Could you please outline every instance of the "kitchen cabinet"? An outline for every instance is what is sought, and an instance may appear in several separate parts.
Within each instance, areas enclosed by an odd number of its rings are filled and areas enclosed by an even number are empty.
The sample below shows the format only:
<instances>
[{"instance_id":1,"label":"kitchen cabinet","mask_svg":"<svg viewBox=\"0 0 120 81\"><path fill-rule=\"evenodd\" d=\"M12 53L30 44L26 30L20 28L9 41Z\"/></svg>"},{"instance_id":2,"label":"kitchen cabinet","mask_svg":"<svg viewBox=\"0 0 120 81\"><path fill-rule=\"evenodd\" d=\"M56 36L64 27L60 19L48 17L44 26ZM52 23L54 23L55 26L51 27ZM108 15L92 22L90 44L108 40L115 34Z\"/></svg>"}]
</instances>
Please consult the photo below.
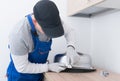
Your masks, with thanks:
<instances>
[{"instance_id":1,"label":"kitchen cabinet","mask_svg":"<svg viewBox=\"0 0 120 81\"><path fill-rule=\"evenodd\" d=\"M98 70L94 72L84 73L68 73L62 72L60 73L48 72L44 74L45 76L45 81L120 81L120 74L116 74L116 73L109 72L109 75L105 76L104 77L101 73L104 71L101 69L96 69Z\"/></svg>"},{"instance_id":2,"label":"kitchen cabinet","mask_svg":"<svg viewBox=\"0 0 120 81\"><path fill-rule=\"evenodd\" d=\"M68 0L67 4L68 2L67 6L68 10L67 8L68 13L67 11L68 15L68 16L73 15L77 13L82 10L97 4L102 2L106 0Z\"/></svg>"}]
</instances>

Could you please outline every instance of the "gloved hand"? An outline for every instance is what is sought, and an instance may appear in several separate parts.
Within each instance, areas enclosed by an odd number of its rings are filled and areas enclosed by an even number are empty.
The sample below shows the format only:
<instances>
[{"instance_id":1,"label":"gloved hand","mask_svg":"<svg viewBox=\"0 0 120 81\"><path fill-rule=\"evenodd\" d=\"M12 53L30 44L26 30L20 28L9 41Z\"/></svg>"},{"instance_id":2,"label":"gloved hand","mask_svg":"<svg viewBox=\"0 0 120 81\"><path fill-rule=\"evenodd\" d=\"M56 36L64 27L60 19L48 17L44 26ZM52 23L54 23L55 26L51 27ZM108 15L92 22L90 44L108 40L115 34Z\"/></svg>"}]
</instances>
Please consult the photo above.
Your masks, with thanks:
<instances>
[{"instance_id":1,"label":"gloved hand","mask_svg":"<svg viewBox=\"0 0 120 81\"><path fill-rule=\"evenodd\" d=\"M67 59L67 63L69 64L65 65L69 68L73 67L71 66L73 65L79 61L80 57L72 46L68 46L70 47L67 47L67 54L66 52Z\"/></svg>"},{"instance_id":2,"label":"gloved hand","mask_svg":"<svg viewBox=\"0 0 120 81\"><path fill-rule=\"evenodd\" d=\"M59 72L66 69L66 68L65 64L59 63L50 63L52 64L48 64L48 71Z\"/></svg>"}]
</instances>

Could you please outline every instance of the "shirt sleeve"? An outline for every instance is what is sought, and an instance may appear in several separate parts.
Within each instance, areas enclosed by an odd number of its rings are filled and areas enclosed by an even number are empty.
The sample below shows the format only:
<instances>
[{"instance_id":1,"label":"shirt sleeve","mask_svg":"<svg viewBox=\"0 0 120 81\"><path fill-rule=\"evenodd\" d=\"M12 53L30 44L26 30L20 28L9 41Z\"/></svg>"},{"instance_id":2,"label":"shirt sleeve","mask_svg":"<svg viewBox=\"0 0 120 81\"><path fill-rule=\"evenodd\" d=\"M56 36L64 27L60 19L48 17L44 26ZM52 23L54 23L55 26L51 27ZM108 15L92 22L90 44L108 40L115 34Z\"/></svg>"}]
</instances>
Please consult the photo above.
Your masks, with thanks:
<instances>
[{"instance_id":1,"label":"shirt sleeve","mask_svg":"<svg viewBox=\"0 0 120 81\"><path fill-rule=\"evenodd\" d=\"M9 38L9 42L10 50L11 54L20 55L27 54L29 52L29 48L28 48L23 40L24 39L22 39L20 34L16 34L12 33L13 34L10 34Z\"/></svg>"},{"instance_id":2,"label":"shirt sleeve","mask_svg":"<svg viewBox=\"0 0 120 81\"><path fill-rule=\"evenodd\" d=\"M48 64L46 63L42 64L41 62L41 64L33 63L29 62L28 59L28 54L20 55L11 54L11 56L13 60L16 70L21 73L33 73L31 74L40 73L47 72L48 70Z\"/></svg>"},{"instance_id":3,"label":"shirt sleeve","mask_svg":"<svg viewBox=\"0 0 120 81\"><path fill-rule=\"evenodd\" d=\"M67 42L67 46L71 45L72 46L75 48L76 47L75 44L76 37L75 36L75 29L73 28L65 22L63 22L64 34L65 37Z\"/></svg>"},{"instance_id":4,"label":"shirt sleeve","mask_svg":"<svg viewBox=\"0 0 120 81\"><path fill-rule=\"evenodd\" d=\"M21 73L33 73L31 74L37 73L41 73L49 71L48 70L48 65L46 64L31 63L28 59L28 55L29 53L28 48L25 43L23 39L21 38L19 34L12 34L12 36L10 38L10 46L11 56L14 64L17 71Z\"/></svg>"}]
</instances>

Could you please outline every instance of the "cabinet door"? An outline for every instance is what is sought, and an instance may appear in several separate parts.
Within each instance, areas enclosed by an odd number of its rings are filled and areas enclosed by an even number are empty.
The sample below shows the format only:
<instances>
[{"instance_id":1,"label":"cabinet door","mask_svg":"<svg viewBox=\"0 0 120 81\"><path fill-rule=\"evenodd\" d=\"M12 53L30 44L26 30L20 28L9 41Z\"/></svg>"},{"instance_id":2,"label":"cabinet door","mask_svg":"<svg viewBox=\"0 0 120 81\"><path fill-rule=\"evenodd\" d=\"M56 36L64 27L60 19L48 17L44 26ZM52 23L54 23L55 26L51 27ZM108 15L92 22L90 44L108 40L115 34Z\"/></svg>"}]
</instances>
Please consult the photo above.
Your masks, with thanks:
<instances>
[{"instance_id":1,"label":"cabinet door","mask_svg":"<svg viewBox=\"0 0 120 81\"><path fill-rule=\"evenodd\" d=\"M68 12L68 16L73 15L81 11L82 10L97 4L102 2L106 0L68 0L68 6L67 4L68 8L67 10L68 10L67 14Z\"/></svg>"}]
</instances>

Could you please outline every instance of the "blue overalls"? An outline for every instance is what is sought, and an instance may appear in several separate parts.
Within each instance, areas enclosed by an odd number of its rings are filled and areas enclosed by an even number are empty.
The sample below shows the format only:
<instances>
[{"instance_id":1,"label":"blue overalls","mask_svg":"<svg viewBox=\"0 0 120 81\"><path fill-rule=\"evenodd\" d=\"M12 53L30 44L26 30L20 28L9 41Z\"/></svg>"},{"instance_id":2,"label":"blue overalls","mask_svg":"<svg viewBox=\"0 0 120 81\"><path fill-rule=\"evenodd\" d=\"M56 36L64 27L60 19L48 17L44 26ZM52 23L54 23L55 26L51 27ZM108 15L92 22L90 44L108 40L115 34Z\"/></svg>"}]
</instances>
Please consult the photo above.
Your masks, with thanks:
<instances>
[{"instance_id":1,"label":"blue overalls","mask_svg":"<svg viewBox=\"0 0 120 81\"><path fill-rule=\"evenodd\" d=\"M36 31L34 25L32 21L32 19L30 15L27 15L27 17L31 26L31 31L32 37L34 44L34 49L30 54L29 52L28 60L32 63L46 63L49 51L51 50L51 46L52 40L51 40L48 42L44 42L40 41L36 33ZM11 57L11 61L8 67L7 72L8 77L8 81L42 81L44 77L43 74L43 73L32 74L24 73L20 73L16 71L18 70L16 70L12 60L12 59Z\"/></svg>"}]
</instances>

